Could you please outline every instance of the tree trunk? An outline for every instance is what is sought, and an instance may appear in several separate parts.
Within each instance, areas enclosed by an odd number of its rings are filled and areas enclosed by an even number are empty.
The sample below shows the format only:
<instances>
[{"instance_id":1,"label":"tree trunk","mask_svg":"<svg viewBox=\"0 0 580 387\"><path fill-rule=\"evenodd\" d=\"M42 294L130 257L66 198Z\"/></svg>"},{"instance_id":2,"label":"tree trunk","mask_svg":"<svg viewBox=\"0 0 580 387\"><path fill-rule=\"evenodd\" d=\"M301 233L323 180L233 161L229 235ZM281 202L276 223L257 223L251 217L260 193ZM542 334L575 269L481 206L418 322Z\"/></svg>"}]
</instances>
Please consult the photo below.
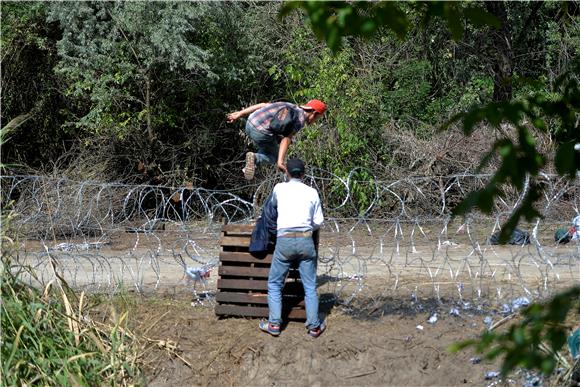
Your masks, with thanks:
<instances>
[{"instance_id":1,"label":"tree trunk","mask_svg":"<svg viewBox=\"0 0 580 387\"><path fill-rule=\"evenodd\" d=\"M501 24L499 29L491 31L492 43L491 50L492 68L494 84L493 97L493 101L506 101L511 99L512 95L513 56L511 31L508 23L505 1L490 1L485 3L487 10L498 18Z\"/></svg>"}]
</instances>

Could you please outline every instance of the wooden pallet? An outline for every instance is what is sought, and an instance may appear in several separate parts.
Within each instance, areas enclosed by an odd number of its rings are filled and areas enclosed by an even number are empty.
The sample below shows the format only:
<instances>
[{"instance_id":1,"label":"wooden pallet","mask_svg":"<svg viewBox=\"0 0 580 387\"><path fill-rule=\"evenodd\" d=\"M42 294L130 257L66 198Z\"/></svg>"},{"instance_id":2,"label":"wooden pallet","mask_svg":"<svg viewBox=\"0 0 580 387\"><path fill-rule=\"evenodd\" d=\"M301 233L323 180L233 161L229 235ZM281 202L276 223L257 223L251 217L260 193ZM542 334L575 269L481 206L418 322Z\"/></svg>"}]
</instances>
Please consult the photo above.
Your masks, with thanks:
<instances>
[{"instance_id":1,"label":"wooden pallet","mask_svg":"<svg viewBox=\"0 0 580 387\"><path fill-rule=\"evenodd\" d=\"M222 229L220 257L218 276L215 313L219 316L268 317L267 291L268 277L273 251L269 251L267 255L260 257L254 256L249 253L249 247L253 224L235 225L225 225ZM283 319L306 320L304 305L304 293L297 269L291 268L283 290Z\"/></svg>"}]
</instances>

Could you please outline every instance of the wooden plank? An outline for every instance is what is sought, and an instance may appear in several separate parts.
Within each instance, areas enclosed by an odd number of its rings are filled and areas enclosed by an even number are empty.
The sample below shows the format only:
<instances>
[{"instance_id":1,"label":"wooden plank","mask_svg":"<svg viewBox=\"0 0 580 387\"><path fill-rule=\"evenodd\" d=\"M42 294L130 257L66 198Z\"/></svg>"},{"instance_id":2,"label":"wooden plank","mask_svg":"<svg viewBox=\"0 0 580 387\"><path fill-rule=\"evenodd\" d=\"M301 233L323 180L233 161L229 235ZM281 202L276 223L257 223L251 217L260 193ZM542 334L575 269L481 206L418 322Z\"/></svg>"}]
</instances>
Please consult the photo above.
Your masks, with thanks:
<instances>
[{"instance_id":1,"label":"wooden plank","mask_svg":"<svg viewBox=\"0 0 580 387\"><path fill-rule=\"evenodd\" d=\"M219 276L233 276L254 277L258 277L267 278L269 274L270 268L265 268L237 266L220 266L218 272Z\"/></svg>"},{"instance_id":2,"label":"wooden plank","mask_svg":"<svg viewBox=\"0 0 580 387\"><path fill-rule=\"evenodd\" d=\"M237 303L260 304L267 304L267 293L259 293L251 294L247 293L227 292L222 292L218 291L216 294L216 302L221 303Z\"/></svg>"},{"instance_id":3,"label":"wooden plank","mask_svg":"<svg viewBox=\"0 0 580 387\"><path fill-rule=\"evenodd\" d=\"M222 232L230 234L236 233L249 234L251 235L252 232L254 227L254 224L227 224L222 227Z\"/></svg>"},{"instance_id":4,"label":"wooden plank","mask_svg":"<svg viewBox=\"0 0 580 387\"><path fill-rule=\"evenodd\" d=\"M249 247L251 239L252 238L241 236L222 236L220 240L220 245L223 247L227 246L242 247Z\"/></svg>"},{"instance_id":5,"label":"wooden plank","mask_svg":"<svg viewBox=\"0 0 580 387\"><path fill-rule=\"evenodd\" d=\"M257 304L262 304L267 305L268 301L267 298L267 294L263 293L250 294L248 293L224 292L217 292L216 297L216 302L223 304L234 303ZM283 297L283 303L287 305L297 306L304 307L304 302L303 297L293 295L289 295L285 294Z\"/></svg>"},{"instance_id":6,"label":"wooden plank","mask_svg":"<svg viewBox=\"0 0 580 387\"><path fill-rule=\"evenodd\" d=\"M248 252L240 251L221 251L219 254L219 260L222 262L235 262L254 263L271 264L273 254L269 254L262 258L255 256ZM297 261L290 267L293 269L298 267L298 262Z\"/></svg>"},{"instance_id":7,"label":"wooden plank","mask_svg":"<svg viewBox=\"0 0 580 387\"><path fill-rule=\"evenodd\" d=\"M239 262L254 263L258 263L271 264L272 258L272 254L268 254L263 258L257 257L248 252L233 252L221 251L219 254L219 260L222 262Z\"/></svg>"},{"instance_id":8,"label":"wooden plank","mask_svg":"<svg viewBox=\"0 0 580 387\"><path fill-rule=\"evenodd\" d=\"M268 280L259 280L237 279L223 279L219 278L217 282L217 289L228 289L263 290L267 291L268 287Z\"/></svg>"},{"instance_id":9,"label":"wooden plank","mask_svg":"<svg viewBox=\"0 0 580 387\"><path fill-rule=\"evenodd\" d=\"M216 305L215 312L217 315L230 316L259 317L263 317L267 318L269 314L269 311L267 307L244 306L236 305ZM282 315L284 319L285 318L299 320L306 320L306 311L303 309L294 308L289 311L284 309Z\"/></svg>"},{"instance_id":10,"label":"wooden plank","mask_svg":"<svg viewBox=\"0 0 580 387\"><path fill-rule=\"evenodd\" d=\"M218 274L223 277L226 276L250 277L263 278L268 278L270 269L270 267L261 267L239 266L233 266L222 263L218 270ZM300 275L299 270L295 269L290 269L288 273L287 279L292 280L300 280Z\"/></svg>"},{"instance_id":11,"label":"wooden plank","mask_svg":"<svg viewBox=\"0 0 580 387\"><path fill-rule=\"evenodd\" d=\"M268 286L268 281L266 280L233 279L225 279L219 278L217 282L217 289L220 290L225 289L248 290L257 290L267 292ZM283 290L283 292L287 294L295 294L299 295L303 294L303 287L301 282L297 280L288 278Z\"/></svg>"}]
</instances>

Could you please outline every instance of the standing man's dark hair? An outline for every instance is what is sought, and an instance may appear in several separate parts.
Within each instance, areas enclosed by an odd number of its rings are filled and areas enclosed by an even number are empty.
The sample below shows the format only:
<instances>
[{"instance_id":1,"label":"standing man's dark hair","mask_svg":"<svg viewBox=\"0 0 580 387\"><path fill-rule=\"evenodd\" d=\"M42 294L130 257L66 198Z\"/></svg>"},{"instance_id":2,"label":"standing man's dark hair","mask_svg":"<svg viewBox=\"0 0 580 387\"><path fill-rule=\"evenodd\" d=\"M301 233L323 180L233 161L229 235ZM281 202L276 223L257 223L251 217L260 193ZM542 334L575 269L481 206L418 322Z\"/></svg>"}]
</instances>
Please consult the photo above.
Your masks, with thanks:
<instances>
[{"instance_id":1,"label":"standing man's dark hair","mask_svg":"<svg viewBox=\"0 0 580 387\"><path fill-rule=\"evenodd\" d=\"M305 173L305 167L304 163L301 159L295 158L293 158L288 160L286 168L291 178L302 178Z\"/></svg>"},{"instance_id":2,"label":"standing man's dark hair","mask_svg":"<svg viewBox=\"0 0 580 387\"><path fill-rule=\"evenodd\" d=\"M245 178L249 180L253 179L256 165L267 163L274 164L283 172L287 172L285 162L286 155L293 136L301 130L305 125L313 123L325 113L327 108L324 102L314 99L303 105L299 106L288 102L261 103L227 115L227 121L231 123L244 116L249 115L245 128L246 134L258 149L257 153L251 152L246 152L246 163L243 170ZM282 125L284 128L275 128Z\"/></svg>"},{"instance_id":3,"label":"standing man's dark hair","mask_svg":"<svg viewBox=\"0 0 580 387\"><path fill-rule=\"evenodd\" d=\"M305 171L305 166L303 161L299 159L289 159L287 165L287 172L291 177L288 182L278 183L274 188L271 199L277 209L276 244L268 279L268 295L269 317L268 321L262 320L259 326L261 330L276 336L280 334L281 329L282 297L282 290L291 264L297 261L301 280L304 288L306 313L307 317L306 326L309 336L318 337L325 329L325 323L320 321L318 314L317 276L317 254L312 234L322 225L324 219L318 192L301 181Z\"/></svg>"}]
</instances>

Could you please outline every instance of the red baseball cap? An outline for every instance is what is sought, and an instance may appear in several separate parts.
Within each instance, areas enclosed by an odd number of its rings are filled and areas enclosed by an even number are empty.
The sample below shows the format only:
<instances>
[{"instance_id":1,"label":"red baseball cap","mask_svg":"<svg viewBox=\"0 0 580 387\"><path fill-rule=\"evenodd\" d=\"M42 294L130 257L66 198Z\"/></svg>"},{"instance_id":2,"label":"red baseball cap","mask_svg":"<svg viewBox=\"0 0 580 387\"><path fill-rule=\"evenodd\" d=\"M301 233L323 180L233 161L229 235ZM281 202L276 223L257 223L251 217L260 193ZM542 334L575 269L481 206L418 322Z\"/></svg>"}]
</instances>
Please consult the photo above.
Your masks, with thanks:
<instances>
[{"instance_id":1,"label":"red baseball cap","mask_svg":"<svg viewBox=\"0 0 580 387\"><path fill-rule=\"evenodd\" d=\"M327 108L325 103L319 100L315 99L311 100L307 103L308 104L302 106L302 108L314 110L318 113L320 114L324 114Z\"/></svg>"}]
</instances>

